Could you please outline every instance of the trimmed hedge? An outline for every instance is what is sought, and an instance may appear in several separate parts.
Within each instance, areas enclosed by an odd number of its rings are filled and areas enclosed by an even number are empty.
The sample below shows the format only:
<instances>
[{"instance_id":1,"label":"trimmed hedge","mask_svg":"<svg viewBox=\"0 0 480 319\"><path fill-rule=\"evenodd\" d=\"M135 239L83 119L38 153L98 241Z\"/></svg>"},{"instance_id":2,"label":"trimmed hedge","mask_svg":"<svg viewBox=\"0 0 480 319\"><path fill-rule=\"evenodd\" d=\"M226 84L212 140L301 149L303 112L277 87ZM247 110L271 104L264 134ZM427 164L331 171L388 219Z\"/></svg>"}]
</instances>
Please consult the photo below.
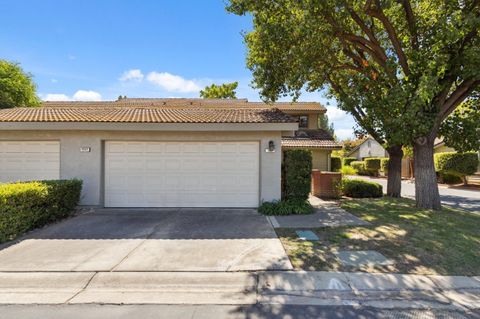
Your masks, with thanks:
<instances>
[{"instance_id":1,"label":"trimmed hedge","mask_svg":"<svg viewBox=\"0 0 480 319\"><path fill-rule=\"evenodd\" d=\"M288 150L284 151L283 180L283 198L286 200L292 199L307 200L311 190L312 155L310 151L298 149Z\"/></svg>"},{"instance_id":2,"label":"trimmed hedge","mask_svg":"<svg viewBox=\"0 0 480 319\"><path fill-rule=\"evenodd\" d=\"M79 202L82 184L81 180L63 180L13 183L0 185L0 242L11 240L27 231L68 216Z\"/></svg>"},{"instance_id":3,"label":"trimmed hedge","mask_svg":"<svg viewBox=\"0 0 480 319\"><path fill-rule=\"evenodd\" d=\"M359 175L368 175L368 173L365 168L365 162L363 161L352 161L350 164L350 166L356 170Z\"/></svg>"},{"instance_id":4,"label":"trimmed hedge","mask_svg":"<svg viewBox=\"0 0 480 319\"><path fill-rule=\"evenodd\" d=\"M448 174L450 173L437 172L438 177L438 181L441 183L450 184L458 184L463 182L462 178L456 175Z\"/></svg>"},{"instance_id":5,"label":"trimmed hedge","mask_svg":"<svg viewBox=\"0 0 480 319\"><path fill-rule=\"evenodd\" d=\"M340 170L342 166L342 159L340 157L332 156L331 159L331 171L336 172Z\"/></svg>"},{"instance_id":6,"label":"trimmed hedge","mask_svg":"<svg viewBox=\"0 0 480 319\"><path fill-rule=\"evenodd\" d=\"M353 157L345 157L343 158L342 159L342 166L350 166L350 163L354 161L357 161L357 158Z\"/></svg>"},{"instance_id":7,"label":"trimmed hedge","mask_svg":"<svg viewBox=\"0 0 480 319\"><path fill-rule=\"evenodd\" d=\"M440 153L434 154L434 158L435 168L437 172L440 172L458 176L462 178L467 175L471 175L475 173L477 169L478 165L478 157L477 153L473 152L461 153L449 152Z\"/></svg>"},{"instance_id":8,"label":"trimmed hedge","mask_svg":"<svg viewBox=\"0 0 480 319\"><path fill-rule=\"evenodd\" d=\"M381 167L381 159L379 158L366 158L364 159L365 165L365 170L369 172L371 175L378 176L379 171Z\"/></svg>"},{"instance_id":9,"label":"trimmed hedge","mask_svg":"<svg viewBox=\"0 0 480 319\"><path fill-rule=\"evenodd\" d=\"M258 212L264 215L280 215L303 214L310 214L313 212L313 208L308 201L304 200L296 199L289 199L291 200L286 200L269 202L265 202L258 208Z\"/></svg>"},{"instance_id":10,"label":"trimmed hedge","mask_svg":"<svg viewBox=\"0 0 480 319\"><path fill-rule=\"evenodd\" d=\"M388 170L389 158L381 158L380 161L381 161L380 166L381 167L380 170L385 173L388 173Z\"/></svg>"},{"instance_id":11,"label":"trimmed hedge","mask_svg":"<svg viewBox=\"0 0 480 319\"><path fill-rule=\"evenodd\" d=\"M343 194L350 197L357 198L362 198L383 197L383 190L381 185L377 183L367 181L359 179L343 179L340 187Z\"/></svg>"}]
</instances>

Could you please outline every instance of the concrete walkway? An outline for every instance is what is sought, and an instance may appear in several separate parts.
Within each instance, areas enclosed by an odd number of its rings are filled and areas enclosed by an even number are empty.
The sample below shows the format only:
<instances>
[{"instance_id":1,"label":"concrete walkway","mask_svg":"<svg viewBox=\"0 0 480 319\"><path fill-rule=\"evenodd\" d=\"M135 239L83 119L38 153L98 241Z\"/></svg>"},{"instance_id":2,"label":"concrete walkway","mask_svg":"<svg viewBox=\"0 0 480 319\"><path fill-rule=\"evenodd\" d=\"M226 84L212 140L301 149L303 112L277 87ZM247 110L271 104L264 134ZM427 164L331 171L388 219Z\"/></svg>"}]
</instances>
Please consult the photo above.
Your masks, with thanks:
<instances>
[{"instance_id":1,"label":"concrete walkway","mask_svg":"<svg viewBox=\"0 0 480 319\"><path fill-rule=\"evenodd\" d=\"M0 273L0 304L154 304L234 305L273 304L292 305L359 306L389 309L408 308L429 309L471 310L480 308L480 277L403 275L399 274L322 272L263 271L261 272L99 272L74 272Z\"/></svg>"}]
</instances>

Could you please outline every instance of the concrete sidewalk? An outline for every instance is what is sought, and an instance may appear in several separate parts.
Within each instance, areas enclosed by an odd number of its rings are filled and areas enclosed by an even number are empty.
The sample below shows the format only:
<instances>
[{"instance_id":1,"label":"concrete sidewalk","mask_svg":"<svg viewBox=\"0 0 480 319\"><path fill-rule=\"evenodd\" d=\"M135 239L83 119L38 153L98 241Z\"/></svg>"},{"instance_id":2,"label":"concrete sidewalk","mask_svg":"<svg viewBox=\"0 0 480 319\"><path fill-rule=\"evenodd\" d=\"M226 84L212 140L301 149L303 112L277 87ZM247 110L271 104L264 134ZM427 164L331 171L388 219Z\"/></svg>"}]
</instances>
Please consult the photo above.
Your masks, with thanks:
<instances>
[{"instance_id":1,"label":"concrete sidewalk","mask_svg":"<svg viewBox=\"0 0 480 319\"><path fill-rule=\"evenodd\" d=\"M402 308L467 310L480 309L480 277L403 275L399 274L322 272L266 271L264 272L52 272L22 273L18 272L0 273L0 304L142 304L243 305L264 304L340 306L345 305L393 309Z\"/></svg>"}]
</instances>

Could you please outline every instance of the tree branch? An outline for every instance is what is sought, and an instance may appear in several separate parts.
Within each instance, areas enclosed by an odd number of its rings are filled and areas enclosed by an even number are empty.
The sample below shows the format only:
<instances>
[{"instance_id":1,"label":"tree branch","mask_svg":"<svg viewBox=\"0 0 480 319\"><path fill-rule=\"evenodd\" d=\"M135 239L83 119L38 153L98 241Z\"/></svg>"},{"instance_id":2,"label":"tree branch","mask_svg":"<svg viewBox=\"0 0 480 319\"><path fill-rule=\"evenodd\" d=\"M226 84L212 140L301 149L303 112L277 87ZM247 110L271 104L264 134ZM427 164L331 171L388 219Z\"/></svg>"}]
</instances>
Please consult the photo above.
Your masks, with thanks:
<instances>
[{"instance_id":1,"label":"tree branch","mask_svg":"<svg viewBox=\"0 0 480 319\"><path fill-rule=\"evenodd\" d=\"M452 112L454 111L456 107L466 99L474 90L480 86L480 79L470 79L468 80L464 80L450 95L443 105L440 111L438 119L440 123Z\"/></svg>"},{"instance_id":2,"label":"tree branch","mask_svg":"<svg viewBox=\"0 0 480 319\"><path fill-rule=\"evenodd\" d=\"M401 3L401 4L404 9L408 26L411 36L411 44L414 49L418 49L418 37L416 23L411 4L409 0L400 0L397 2Z\"/></svg>"},{"instance_id":3,"label":"tree branch","mask_svg":"<svg viewBox=\"0 0 480 319\"><path fill-rule=\"evenodd\" d=\"M371 8L371 6L367 7L366 13L371 16L377 18L381 22L385 29L397 55L400 64L405 74L409 76L410 72L406 56L402 48L400 41L396 32L393 26L389 20L384 14L379 0L376 0L376 9Z\"/></svg>"}]
</instances>

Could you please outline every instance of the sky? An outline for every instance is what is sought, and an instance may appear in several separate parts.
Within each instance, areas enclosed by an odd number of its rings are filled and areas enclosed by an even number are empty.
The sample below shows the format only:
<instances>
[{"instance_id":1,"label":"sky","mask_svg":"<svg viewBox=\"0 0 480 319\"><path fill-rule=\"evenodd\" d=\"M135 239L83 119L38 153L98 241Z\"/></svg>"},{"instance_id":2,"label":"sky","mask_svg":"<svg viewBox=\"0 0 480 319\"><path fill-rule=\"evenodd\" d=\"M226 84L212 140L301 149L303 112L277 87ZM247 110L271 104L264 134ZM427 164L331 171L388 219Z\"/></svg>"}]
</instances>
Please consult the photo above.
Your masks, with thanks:
<instances>
[{"instance_id":1,"label":"sky","mask_svg":"<svg viewBox=\"0 0 480 319\"><path fill-rule=\"evenodd\" d=\"M131 1L123 0L15 0L0 0L1 15L0 30L0 58L19 63L24 70L32 74L39 96L44 100L114 100L120 95L131 97L199 97L199 90L212 83L239 82L237 97L255 101L260 101L259 93L251 87L252 76L245 64L247 51L241 34L252 29L251 16L240 17L226 12L224 0L156 0ZM334 125L338 139L352 137L354 122L351 116L336 108L335 100L327 100L321 92L303 94L298 101L317 101L327 107L327 114Z\"/></svg>"}]
</instances>

